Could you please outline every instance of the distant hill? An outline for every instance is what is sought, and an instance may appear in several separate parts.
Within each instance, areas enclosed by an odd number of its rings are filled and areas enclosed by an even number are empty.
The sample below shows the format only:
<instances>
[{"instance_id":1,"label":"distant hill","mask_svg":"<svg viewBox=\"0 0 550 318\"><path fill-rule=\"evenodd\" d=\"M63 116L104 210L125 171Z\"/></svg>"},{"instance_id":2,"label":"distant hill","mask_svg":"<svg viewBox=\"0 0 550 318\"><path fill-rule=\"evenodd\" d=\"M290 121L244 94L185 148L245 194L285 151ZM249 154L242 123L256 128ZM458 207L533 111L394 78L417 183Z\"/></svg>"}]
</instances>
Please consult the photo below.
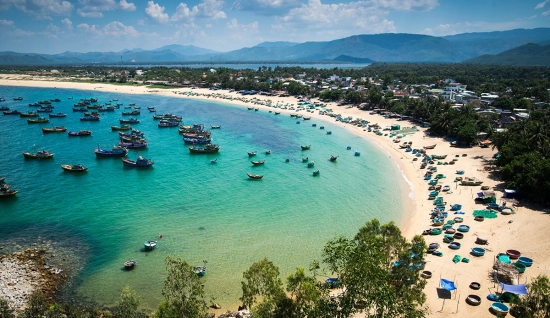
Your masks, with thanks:
<instances>
[{"instance_id":1,"label":"distant hill","mask_svg":"<svg viewBox=\"0 0 550 318\"><path fill-rule=\"evenodd\" d=\"M471 64L493 64L519 66L550 66L550 44L542 46L538 44L530 43L501 53L496 55L484 55L464 61L464 63Z\"/></svg>"},{"instance_id":2,"label":"distant hill","mask_svg":"<svg viewBox=\"0 0 550 318\"><path fill-rule=\"evenodd\" d=\"M116 52L89 52L85 53L67 52L52 55L28 53L0 52L0 64L38 65L43 64L74 64L105 63L103 64L134 63L144 64L151 63L165 63L208 62L214 59L225 62L240 61L300 62L305 61L323 61L339 59L349 59L338 62L350 62L354 59L382 62L424 62L457 63L479 57L488 59L487 55L496 55L529 43L533 43L545 45L550 44L550 28L540 28L536 29L520 29L496 32L468 33L442 37L414 34L397 34L393 33L383 34L357 35L330 41L297 43L280 41L276 42L264 42L252 47L226 52L219 52L190 45L186 46L174 44L151 50L135 49ZM544 59L544 53L532 56L532 65L547 65L543 62L535 59ZM510 60L501 58L493 60L508 64Z\"/></svg>"},{"instance_id":3,"label":"distant hill","mask_svg":"<svg viewBox=\"0 0 550 318\"><path fill-rule=\"evenodd\" d=\"M298 44L297 42L290 42L280 41L276 41L274 42L263 42L255 46L256 47L263 47L267 48L274 47L285 47L292 46Z\"/></svg>"},{"instance_id":4,"label":"distant hill","mask_svg":"<svg viewBox=\"0 0 550 318\"><path fill-rule=\"evenodd\" d=\"M167 50L175 52L185 56L192 56L208 54L213 53L219 53L216 51L212 50L198 47L191 45L189 45L185 46L176 44L171 44L173 45L167 45L157 49L153 50L154 51L165 51Z\"/></svg>"},{"instance_id":5,"label":"distant hill","mask_svg":"<svg viewBox=\"0 0 550 318\"><path fill-rule=\"evenodd\" d=\"M376 62L372 60L367 58L359 58L346 55L341 55L333 59L333 61L342 62L357 63L364 64L372 63Z\"/></svg>"}]
</instances>

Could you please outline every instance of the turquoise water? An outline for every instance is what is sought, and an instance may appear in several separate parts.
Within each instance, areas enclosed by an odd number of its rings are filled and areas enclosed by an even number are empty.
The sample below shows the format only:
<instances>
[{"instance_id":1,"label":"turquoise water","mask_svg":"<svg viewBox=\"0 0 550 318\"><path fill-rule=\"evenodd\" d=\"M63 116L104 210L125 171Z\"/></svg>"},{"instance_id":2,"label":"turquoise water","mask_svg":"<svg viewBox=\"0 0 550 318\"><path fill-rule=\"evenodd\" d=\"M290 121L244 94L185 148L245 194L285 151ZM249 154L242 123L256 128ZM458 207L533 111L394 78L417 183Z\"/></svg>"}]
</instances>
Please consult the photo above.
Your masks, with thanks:
<instances>
[{"instance_id":1,"label":"turquoise water","mask_svg":"<svg viewBox=\"0 0 550 318\"><path fill-rule=\"evenodd\" d=\"M28 104L39 100L59 98L63 101L54 104L55 110L67 113L67 118L52 118L49 124L28 124L23 117L0 115L0 176L6 176L6 182L19 191L15 200L0 200L0 242L15 237L33 236L50 237L61 244L72 245L85 252L86 263L74 286L75 295L84 296L106 305L114 304L125 284L137 290L145 307L154 308L162 298L161 292L165 275L164 258L169 255L180 256L191 264L201 265L203 260L208 260L208 273L203 278L207 295L226 308L238 302L242 273L254 262L266 257L279 266L283 279L299 266L307 268L312 260L319 259L323 245L336 235L353 235L364 222L375 217L383 221L400 221L406 195L398 185L404 184L401 173L378 147L348 132L341 126L319 121L300 121L283 114L279 115L216 103L148 95L128 95L93 91L5 87L0 87L0 95L7 99L2 105L25 111ZM92 149L98 145L107 148L118 142L118 134L109 128L117 124L124 108L102 115L100 122L79 122L80 113L72 113L72 106L78 99L96 97L101 104L115 98L125 105L135 103L142 107L141 123L134 126L144 132L150 146L139 154L156 162L153 168L144 170L124 168L119 158L97 159ZM158 128L146 106L154 106L159 113L182 114L184 124L204 123L206 127L219 124L222 129L212 130L214 142L221 145L219 154L191 155L176 128ZM91 137L68 137L66 133L42 134L41 127L64 124L69 130L92 129ZM47 149L56 154L52 160L25 160L21 152L34 150L34 145L39 149ZM60 164L82 163L90 169L81 174L62 171ZM157 250L147 253L142 251L143 241L161 236ZM121 269L123 261L135 259L139 263L135 270L128 272ZM264 166L251 166L248 151L258 151L254 160L267 160ZM262 180L249 180L245 172L265 175ZM311 169L301 159L307 156L316 163ZM132 149L128 157L135 160L139 152ZM330 155L340 156L336 162L329 162ZM300 145L311 145L311 150L302 151ZM312 170L321 170L320 176L312 177ZM15 96L24 96L24 101L12 101ZM214 158L219 159L215 165L209 162ZM362 156L354 156L354 151L360 151Z\"/></svg>"}]
</instances>

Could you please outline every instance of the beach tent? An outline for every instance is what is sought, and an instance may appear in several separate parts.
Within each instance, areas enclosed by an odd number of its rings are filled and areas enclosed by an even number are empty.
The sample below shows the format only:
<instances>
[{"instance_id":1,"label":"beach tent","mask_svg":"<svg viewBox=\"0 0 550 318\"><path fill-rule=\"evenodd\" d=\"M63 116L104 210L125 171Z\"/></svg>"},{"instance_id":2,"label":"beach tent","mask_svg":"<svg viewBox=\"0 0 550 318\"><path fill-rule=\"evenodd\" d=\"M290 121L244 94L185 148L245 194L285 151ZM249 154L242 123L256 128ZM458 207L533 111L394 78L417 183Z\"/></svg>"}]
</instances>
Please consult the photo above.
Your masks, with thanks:
<instances>
[{"instance_id":1,"label":"beach tent","mask_svg":"<svg viewBox=\"0 0 550 318\"><path fill-rule=\"evenodd\" d=\"M527 289L526 291L526 286L525 284L515 285L510 285L502 283L500 283L500 287L501 287L503 292L508 292L519 295L524 295L528 294Z\"/></svg>"}]
</instances>

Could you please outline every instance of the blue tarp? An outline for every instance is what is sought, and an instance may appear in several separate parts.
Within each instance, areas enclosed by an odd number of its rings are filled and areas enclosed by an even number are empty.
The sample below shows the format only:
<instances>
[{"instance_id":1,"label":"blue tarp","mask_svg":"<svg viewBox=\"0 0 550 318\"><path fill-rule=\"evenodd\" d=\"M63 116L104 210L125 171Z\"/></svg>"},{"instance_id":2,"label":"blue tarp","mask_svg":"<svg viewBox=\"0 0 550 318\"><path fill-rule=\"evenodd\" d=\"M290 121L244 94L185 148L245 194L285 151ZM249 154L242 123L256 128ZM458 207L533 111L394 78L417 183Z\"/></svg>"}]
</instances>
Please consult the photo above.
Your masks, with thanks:
<instances>
[{"instance_id":1,"label":"blue tarp","mask_svg":"<svg viewBox=\"0 0 550 318\"><path fill-rule=\"evenodd\" d=\"M456 290L456 289L455 285L453 281L450 281L445 279L441 279L440 284L442 288L447 290L450 291Z\"/></svg>"},{"instance_id":2,"label":"blue tarp","mask_svg":"<svg viewBox=\"0 0 550 318\"><path fill-rule=\"evenodd\" d=\"M502 287L503 292L509 292L515 294L521 295L525 295L528 294L527 289L526 291L526 286L525 284L517 285L510 285L502 283L500 283L501 289Z\"/></svg>"}]
</instances>

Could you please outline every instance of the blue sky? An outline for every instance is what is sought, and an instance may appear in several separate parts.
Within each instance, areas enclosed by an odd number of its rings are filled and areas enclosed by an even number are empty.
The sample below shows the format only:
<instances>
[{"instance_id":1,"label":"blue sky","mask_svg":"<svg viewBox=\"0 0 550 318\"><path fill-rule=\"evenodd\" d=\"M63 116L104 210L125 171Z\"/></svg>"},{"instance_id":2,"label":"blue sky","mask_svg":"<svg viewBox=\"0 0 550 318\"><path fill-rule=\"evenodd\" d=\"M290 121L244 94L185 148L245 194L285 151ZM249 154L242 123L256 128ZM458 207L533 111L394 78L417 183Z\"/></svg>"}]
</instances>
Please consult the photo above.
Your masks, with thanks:
<instances>
[{"instance_id":1,"label":"blue sky","mask_svg":"<svg viewBox=\"0 0 550 318\"><path fill-rule=\"evenodd\" d=\"M222 52L255 45L265 41L285 41L298 42L331 40L358 34L399 33L425 34L439 36L470 32L498 31L525 28L550 27L550 0L357 0L187 0L186 2L165 0L0 0L0 51L48 53L104 51L117 51L136 48L152 49L170 44L193 45Z\"/></svg>"}]
</instances>

